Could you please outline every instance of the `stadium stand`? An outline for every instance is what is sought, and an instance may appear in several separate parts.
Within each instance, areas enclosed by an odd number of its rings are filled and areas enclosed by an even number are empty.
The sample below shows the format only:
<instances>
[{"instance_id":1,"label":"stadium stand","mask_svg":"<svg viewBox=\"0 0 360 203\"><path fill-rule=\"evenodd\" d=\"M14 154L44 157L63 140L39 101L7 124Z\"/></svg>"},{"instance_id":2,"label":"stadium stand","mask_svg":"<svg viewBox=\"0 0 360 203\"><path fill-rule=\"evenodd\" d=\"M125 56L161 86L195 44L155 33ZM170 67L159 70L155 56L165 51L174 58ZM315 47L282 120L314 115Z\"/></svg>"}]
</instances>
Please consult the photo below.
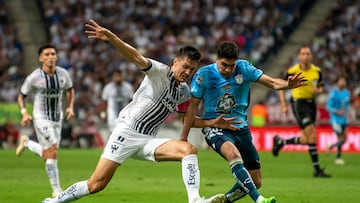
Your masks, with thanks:
<instances>
[{"instance_id":1,"label":"stadium stand","mask_svg":"<svg viewBox=\"0 0 360 203\"><path fill-rule=\"evenodd\" d=\"M0 101L9 102L15 102L18 90L17 88L24 78L25 71L22 67L23 63L23 45L19 39L17 29L14 23L9 20L9 14L4 0L0 0L0 64Z\"/></svg>"},{"instance_id":2,"label":"stadium stand","mask_svg":"<svg viewBox=\"0 0 360 203\"><path fill-rule=\"evenodd\" d=\"M249 59L256 64L264 62L269 53L277 50L301 18L300 14L309 6L311 1L246 1L235 1L231 3L223 1L102 1L56 1L42 0L43 11L51 42L59 48L59 65L66 67L72 72L74 78L79 78L76 88L80 92L77 97L78 115L81 120L89 107L98 106L100 92L105 82L109 80L109 75L113 69L120 68L128 75L124 76L133 84L135 90L143 74L138 73L136 69L121 59L114 50L106 44L87 40L82 33L85 21L91 18L98 19L106 26L115 31L132 44L143 51L145 55L162 61L169 64L178 45L185 44L192 44L199 48L205 55L203 62L207 63L214 58L213 52L217 43L222 40L234 40L242 48L241 57Z\"/></svg>"},{"instance_id":3,"label":"stadium stand","mask_svg":"<svg viewBox=\"0 0 360 203\"><path fill-rule=\"evenodd\" d=\"M262 68L270 58L276 58L279 52L313 5L320 1L302 0L276 0L272 1L258 0L241 1L207 0L194 1L188 0L181 1L153 0L126 1L114 0L104 1L86 0L61 1L41 0L35 1L40 10L39 17L43 18L43 25L47 33L47 40L58 47L58 61L60 65L68 69L75 81L75 88L77 92L75 108L77 117L79 123L85 119L89 109L93 109L97 115L104 110L100 100L101 91L103 87L110 79L111 72L115 69L122 69L125 77L136 89L144 75L130 64L126 63L109 44L87 39L83 32L85 22L92 18L113 30L127 41L139 48L146 56L157 59L169 64L174 52L179 45L192 44L201 50L204 56L202 63L206 64L214 59L214 51L218 42L224 40L234 40L242 49L240 57L245 58ZM355 0L339 0L337 6L332 9L326 21L318 29L312 43L316 59L315 63L324 69L327 88L331 86L334 78L332 73L346 71L351 78L349 79L355 94L355 84L359 84L359 38L356 34L359 30L359 2ZM0 0L0 31L1 35L0 42L0 91L5 95L14 92L12 97L0 95L0 101L15 102L19 83L23 78L25 72L29 72L34 67L19 68L25 63L21 54L25 48L18 39L16 30L21 28L15 28L13 22L9 22L7 16L11 15L6 8L6 0ZM274 101L273 93L269 91L268 102ZM8 79L7 74L16 72L14 76ZM288 64L294 63L294 59L290 57ZM5 53L14 53L10 55Z\"/></svg>"}]
</instances>

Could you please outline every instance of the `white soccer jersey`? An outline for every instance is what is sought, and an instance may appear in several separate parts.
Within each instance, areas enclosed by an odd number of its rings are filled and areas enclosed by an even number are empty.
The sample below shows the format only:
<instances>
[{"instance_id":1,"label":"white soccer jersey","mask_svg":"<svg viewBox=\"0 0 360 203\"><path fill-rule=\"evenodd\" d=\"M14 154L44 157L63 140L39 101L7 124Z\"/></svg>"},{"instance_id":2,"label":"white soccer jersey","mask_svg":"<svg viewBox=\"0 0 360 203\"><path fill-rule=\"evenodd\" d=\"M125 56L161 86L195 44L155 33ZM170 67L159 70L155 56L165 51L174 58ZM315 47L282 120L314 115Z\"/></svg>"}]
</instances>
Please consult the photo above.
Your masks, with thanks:
<instances>
[{"instance_id":1,"label":"white soccer jersey","mask_svg":"<svg viewBox=\"0 0 360 203\"><path fill-rule=\"evenodd\" d=\"M189 86L184 82L177 85L172 71L171 71L170 67L154 60L149 59L151 63L151 68L146 71L146 75L139 88L135 93L132 101L119 113L119 120L123 121L133 129L142 134L153 136L155 136L164 120L173 112L176 110L176 106L188 100L190 96Z\"/></svg>"},{"instance_id":2,"label":"white soccer jersey","mask_svg":"<svg viewBox=\"0 0 360 203\"><path fill-rule=\"evenodd\" d=\"M40 68L36 69L29 75L27 77L21 87L21 94L26 96L30 93L34 93L33 116L34 119L45 119L53 121L59 121L63 118L62 105L62 98L64 90L67 90L73 87L73 83L72 82L69 74L64 68L57 66L55 73L52 77L48 75Z\"/></svg>"},{"instance_id":3,"label":"white soccer jersey","mask_svg":"<svg viewBox=\"0 0 360 203\"><path fill-rule=\"evenodd\" d=\"M133 95L133 89L131 85L127 82L123 81L121 85L117 85L113 82L108 83L104 88L102 94L102 99L106 101L107 101L107 119L110 129L112 129L118 116L120 111L128 104L131 99Z\"/></svg>"}]
</instances>

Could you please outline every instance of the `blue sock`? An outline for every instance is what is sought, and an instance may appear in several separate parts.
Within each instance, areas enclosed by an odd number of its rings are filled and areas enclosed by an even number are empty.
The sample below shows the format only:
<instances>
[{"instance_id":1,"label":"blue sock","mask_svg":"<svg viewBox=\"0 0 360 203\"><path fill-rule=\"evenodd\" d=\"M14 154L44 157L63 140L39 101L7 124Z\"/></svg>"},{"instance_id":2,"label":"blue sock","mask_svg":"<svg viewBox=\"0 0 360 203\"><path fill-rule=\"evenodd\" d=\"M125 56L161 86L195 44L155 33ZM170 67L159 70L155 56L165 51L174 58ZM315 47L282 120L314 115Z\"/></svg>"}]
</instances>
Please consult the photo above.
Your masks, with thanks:
<instances>
[{"instance_id":1,"label":"blue sock","mask_svg":"<svg viewBox=\"0 0 360 203\"><path fill-rule=\"evenodd\" d=\"M237 159L230 162L230 166L232 171L233 176L234 176L242 189L242 191L244 191L250 195L250 196L254 201L255 202L260 195L257 190L255 185L250 175L246 169L245 168L241 159Z\"/></svg>"}]
</instances>

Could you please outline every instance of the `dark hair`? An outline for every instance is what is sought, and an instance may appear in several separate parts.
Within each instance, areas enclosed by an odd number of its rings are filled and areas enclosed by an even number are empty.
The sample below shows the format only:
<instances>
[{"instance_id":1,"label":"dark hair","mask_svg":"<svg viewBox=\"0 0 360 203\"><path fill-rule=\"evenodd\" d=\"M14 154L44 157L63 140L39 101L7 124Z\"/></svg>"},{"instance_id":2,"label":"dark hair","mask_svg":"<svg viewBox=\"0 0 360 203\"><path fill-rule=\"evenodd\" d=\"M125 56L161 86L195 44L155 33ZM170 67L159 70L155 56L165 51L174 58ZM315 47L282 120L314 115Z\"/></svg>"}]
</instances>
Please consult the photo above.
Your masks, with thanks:
<instances>
[{"instance_id":1,"label":"dark hair","mask_svg":"<svg viewBox=\"0 0 360 203\"><path fill-rule=\"evenodd\" d=\"M311 49L309 45L305 44L301 46L298 48L297 54L300 54L300 51L305 48L309 48L311 52Z\"/></svg>"},{"instance_id":2,"label":"dark hair","mask_svg":"<svg viewBox=\"0 0 360 203\"><path fill-rule=\"evenodd\" d=\"M40 56L43 50L48 48L52 48L56 50L56 47L50 44L46 44L46 45L41 46L38 51L39 56Z\"/></svg>"},{"instance_id":3,"label":"dark hair","mask_svg":"<svg viewBox=\"0 0 360 203\"><path fill-rule=\"evenodd\" d=\"M238 58L239 52L239 47L233 42L229 41L225 41L221 43L220 44L217 49L217 58L236 59Z\"/></svg>"},{"instance_id":4,"label":"dark hair","mask_svg":"<svg viewBox=\"0 0 360 203\"><path fill-rule=\"evenodd\" d=\"M199 61L201 57L201 53L195 48L192 46L184 46L183 48L182 46L176 54L176 57L181 58L187 57L188 58L192 60Z\"/></svg>"},{"instance_id":5,"label":"dark hair","mask_svg":"<svg viewBox=\"0 0 360 203\"><path fill-rule=\"evenodd\" d=\"M335 80L337 83L340 79L344 79L347 80L346 75L344 74L340 74L342 75L337 76Z\"/></svg>"},{"instance_id":6,"label":"dark hair","mask_svg":"<svg viewBox=\"0 0 360 203\"><path fill-rule=\"evenodd\" d=\"M122 75L122 71L120 69L116 69L112 72L115 73Z\"/></svg>"}]
</instances>

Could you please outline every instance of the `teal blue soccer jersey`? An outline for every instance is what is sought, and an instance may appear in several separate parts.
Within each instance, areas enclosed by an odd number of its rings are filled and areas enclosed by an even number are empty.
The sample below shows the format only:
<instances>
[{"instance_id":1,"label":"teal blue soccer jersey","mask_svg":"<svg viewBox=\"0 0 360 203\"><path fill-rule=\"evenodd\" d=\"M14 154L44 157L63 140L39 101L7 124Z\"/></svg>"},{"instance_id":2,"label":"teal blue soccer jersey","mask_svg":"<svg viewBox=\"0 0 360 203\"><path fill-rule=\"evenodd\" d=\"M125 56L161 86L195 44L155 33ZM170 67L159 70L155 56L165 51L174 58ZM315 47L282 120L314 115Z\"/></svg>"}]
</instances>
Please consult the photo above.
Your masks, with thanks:
<instances>
[{"instance_id":1,"label":"teal blue soccer jersey","mask_svg":"<svg viewBox=\"0 0 360 203\"><path fill-rule=\"evenodd\" d=\"M347 124L347 113L349 109L350 101L350 94L349 90L346 89L342 90L337 89L339 88L335 88L330 91L326 107L328 111L330 114L330 119L331 123L335 123L345 125ZM345 114L341 115L336 114L336 111L341 109L345 110Z\"/></svg>"},{"instance_id":2,"label":"teal blue soccer jersey","mask_svg":"<svg viewBox=\"0 0 360 203\"><path fill-rule=\"evenodd\" d=\"M242 123L237 125L240 127L247 126L247 114L250 97L250 82L254 82L258 80L264 72L254 66L246 60L237 60L235 70L232 76L228 78L223 77L218 70L216 63L201 67L196 73L193 78L191 92L193 97L204 100L204 112L203 119L212 119L217 117L221 114L225 114L225 117L237 117Z\"/></svg>"}]
</instances>

